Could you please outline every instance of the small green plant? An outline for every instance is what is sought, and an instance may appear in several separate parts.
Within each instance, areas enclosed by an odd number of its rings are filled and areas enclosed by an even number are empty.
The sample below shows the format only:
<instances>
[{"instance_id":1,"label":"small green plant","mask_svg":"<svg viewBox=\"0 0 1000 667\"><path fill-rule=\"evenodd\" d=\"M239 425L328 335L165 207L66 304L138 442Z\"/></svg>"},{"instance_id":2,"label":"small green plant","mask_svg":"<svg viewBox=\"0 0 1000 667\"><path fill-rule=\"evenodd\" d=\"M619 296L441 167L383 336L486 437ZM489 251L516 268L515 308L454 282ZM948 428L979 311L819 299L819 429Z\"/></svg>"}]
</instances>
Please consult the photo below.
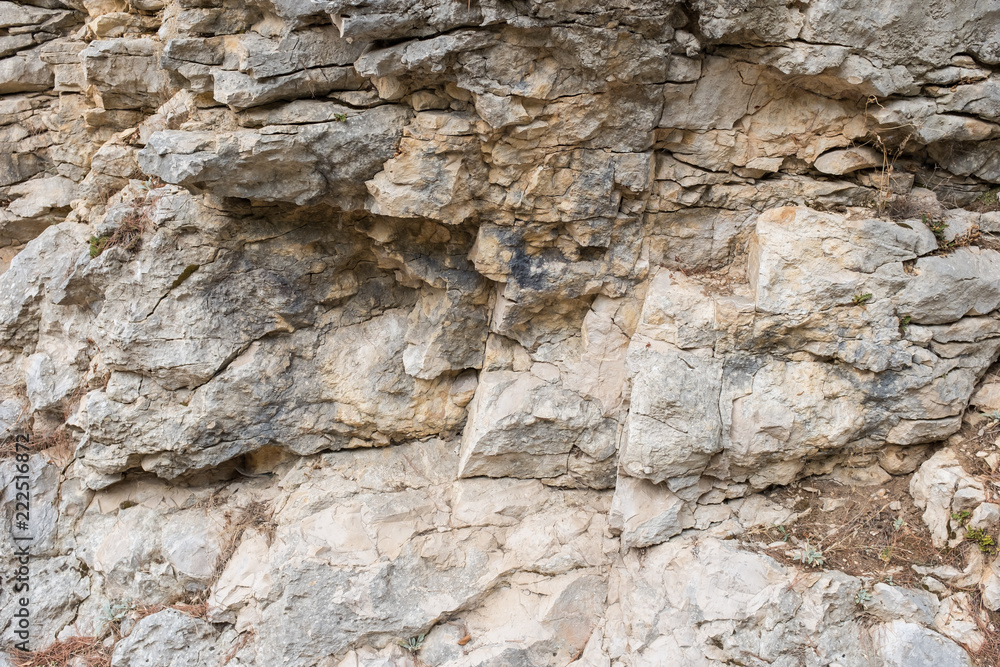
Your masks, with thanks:
<instances>
[{"instance_id":1,"label":"small green plant","mask_svg":"<svg viewBox=\"0 0 1000 667\"><path fill-rule=\"evenodd\" d=\"M422 647L426 634L421 634L415 637L412 637L407 640L399 640L398 644L411 653L417 653Z\"/></svg>"},{"instance_id":2,"label":"small green plant","mask_svg":"<svg viewBox=\"0 0 1000 667\"><path fill-rule=\"evenodd\" d=\"M966 510L961 510L960 512L952 513L950 518L964 527L968 522L971 516L970 512Z\"/></svg>"},{"instance_id":3,"label":"small green plant","mask_svg":"<svg viewBox=\"0 0 1000 667\"><path fill-rule=\"evenodd\" d=\"M987 554L995 554L997 551L997 545L993 537L981 529L967 529L964 538L977 544L980 551Z\"/></svg>"},{"instance_id":4,"label":"small green plant","mask_svg":"<svg viewBox=\"0 0 1000 667\"><path fill-rule=\"evenodd\" d=\"M102 611L102 619L110 624L116 625L121 623L135 607L134 603L128 599L112 602L105 602Z\"/></svg>"},{"instance_id":5,"label":"small green plant","mask_svg":"<svg viewBox=\"0 0 1000 667\"><path fill-rule=\"evenodd\" d=\"M93 234L89 239L89 255L92 259L98 256L108 247L111 237L106 235L97 236Z\"/></svg>"},{"instance_id":6,"label":"small green plant","mask_svg":"<svg viewBox=\"0 0 1000 667\"><path fill-rule=\"evenodd\" d=\"M787 528L783 525L775 525L780 534L783 542L788 542L791 536L791 535Z\"/></svg>"},{"instance_id":7,"label":"small green plant","mask_svg":"<svg viewBox=\"0 0 1000 667\"><path fill-rule=\"evenodd\" d=\"M970 208L977 211L982 212L993 211L1000 210L1000 187L983 193L976 198Z\"/></svg>"},{"instance_id":8,"label":"small green plant","mask_svg":"<svg viewBox=\"0 0 1000 667\"><path fill-rule=\"evenodd\" d=\"M860 605L864 605L868 603L873 599L873 595L868 589L863 588L858 591L855 597L855 602Z\"/></svg>"},{"instance_id":9,"label":"small green plant","mask_svg":"<svg viewBox=\"0 0 1000 667\"><path fill-rule=\"evenodd\" d=\"M345 113L336 113L333 118L337 121L342 122L346 122L347 118L347 114Z\"/></svg>"},{"instance_id":10,"label":"small green plant","mask_svg":"<svg viewBox=\"0 0 1000 667\"><path fill-rule=\"evenodd\" d=\"M881 561L888 563L891 561L893 550L891 546L887 546L881 550L878 556Z\"/></svg>"},{"instance_id":11,"label":"small green plant","mask_svg":"<svg viewBox=\"0 0 1000 667\"><path fill-rule=\"evenodd\" d=\"M1000 421L1000 410L993 410L985 414L986 417L993 421Z\"/></svg>"},{"instance_id":12,"label":"small green plant","mask_svg":"<svg viewBox=\"0 0 1000 667\"><path fill-rule=\"evenodd\" d=\"M938 241L939 245L944 244L944 248L948 245L945 239L945 231L949 225L942 220L933 220L925 214L921 214L921 221L927 226Z\"/></svg>"},{"instance_id":13,"label":"small green plant","mask_svg":"<svg viewBox=\"0 0 1000 667\"><path fill-rule=\"evenodd\" d=\"M899 324L899 329L901 334L905 334L905 333L911 322L912 318L909 314L900 319Z\"/></svg>"},{"instance_id":14,"label":"small green plant","mask_svg":"<svg viewBox=\"0 0 1000 667\"><path fill-rule=\"evenodd\" d=\"M890 574L885 577L883 581L888 585L890 586L894 586L896 585L893 579L893 575Z\"/></svg>"},{"instance_id":15,"label":"small green plant","mask_svg":"<svg viewBox=\"0 0 1000 667\"><path fill-rule=\"evenodd\" d=\"M894 531L899 531L906 523L901 516L896 518L893 522L892 526Z\"/></svg>"},{"instance_id":16,"label":"small green plant","mask_svg":"<svg viewBox=\"0 0 1000 667\"><path fill-rule=\"evenodd\" d=\"M143 192L147 193L153 190L164 186L164 183L157 177L152 177L139 184L138 188Z\"/></svg>"},{"instance_id":17,"label":"small green plant","mask_svg":"<svg viewBox=\"0 0 1000 667\"><path fill-rule=\"evenodd\" d=\"M869 293L863 294L857 294L853 296L852 300L853 304L858 306L862 306L868 302L873 298L873 294Z\"/></svg>"},{"instance_id":18,"label":"small green plant","mask_svg":"<svg viewBox=\"0 0 1000 667\"><path fill-rule=\"evenodd\" d=\"M807 540L799 552L799 561L804 564L814 567L822 567L826 560L821 549L813 548Z\"/></svg>"}]
</instances>

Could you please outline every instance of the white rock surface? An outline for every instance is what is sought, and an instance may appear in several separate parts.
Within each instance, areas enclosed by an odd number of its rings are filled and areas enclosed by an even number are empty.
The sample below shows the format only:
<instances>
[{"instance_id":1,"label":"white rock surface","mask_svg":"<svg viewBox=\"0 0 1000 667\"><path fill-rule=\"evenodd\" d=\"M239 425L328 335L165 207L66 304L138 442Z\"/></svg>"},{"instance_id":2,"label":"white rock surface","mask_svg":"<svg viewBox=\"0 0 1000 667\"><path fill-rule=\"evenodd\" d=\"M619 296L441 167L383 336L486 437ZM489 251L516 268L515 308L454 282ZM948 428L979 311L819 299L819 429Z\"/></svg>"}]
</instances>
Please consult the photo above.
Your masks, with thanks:
<instances>
[{"instance_id":1,"label":"white rock surface","mask_svg":"<svg viewBox=\"0 0 1000 667\"><path fill-rule=\"evenodd\" d=\"M503 667L771 664L965 665L986 638L975 621L975 586L990 609L1000 605L1000 577L964 529L1000 530L988 469L995 470L996 359L1000 353L1000 223L994 185L1000 182L1000 41L989 3L695 0L688 2L525 3L364 0L0 2L0 514L15 527L18 473L32 485L34 639L39 649L78 635L108 641L115 665ZM964 563L912 562L933 595L828 570L783 565L763 554L776 531L844 506L845 498L816 494L817 509L787 501L810 478L868 495L908 484L935 546L965 555ZM24 431L43 449L20 474L7 436ZM13 570L14 532L0 531L2 569ZM0 632L8 640L15 601L0 596ZM901 514L910 499L875 496Z\"/></svg>"},{"instance_id":2,"label":"white rock surface","mask_svg":"<svg viewBox=\"0 0 1000 667\"><path fill-rule=\"evenodd\" d=\"M948 449L942 449L921 465L913 477L910 486L910 491L917 506L924 510L923 518L929 529L935 546L940 548L948 544L952 528L959 528L959 523L953 519L952 515L964 511L971 512L986 499L983 484L970 476L964 471L954 452Z\"/></svg>"}]
</instances>

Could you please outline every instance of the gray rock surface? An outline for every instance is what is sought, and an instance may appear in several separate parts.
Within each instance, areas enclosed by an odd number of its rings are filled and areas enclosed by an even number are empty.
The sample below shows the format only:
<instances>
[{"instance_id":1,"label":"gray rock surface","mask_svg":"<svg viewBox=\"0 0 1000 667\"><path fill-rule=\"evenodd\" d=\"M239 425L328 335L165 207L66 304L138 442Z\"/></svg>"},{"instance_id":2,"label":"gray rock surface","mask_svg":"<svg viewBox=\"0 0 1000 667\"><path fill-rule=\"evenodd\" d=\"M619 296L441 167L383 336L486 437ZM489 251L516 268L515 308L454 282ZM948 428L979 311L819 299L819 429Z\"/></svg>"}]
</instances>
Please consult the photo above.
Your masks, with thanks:
<instances>
[{"instance_id":1,"label":"gray rock surface","mask_svg":"<svg viewBox=\"0 0 1000 667\"><path fill-rule=\"evenodd\" d=\"M997 7L972 0L908 2L694 0L590 3L401 0L85 0L0 1L0 514L15 528L18 473L32 485L34 648L90 636L115 667L202 665L328 667L638 667L642 665L968 665L996 642L978 606L1000 610L1000 563L987 548L1000 526L992 476L1000 467L998 366L1000 351L1000 159L1000 45ZM942 553L868 571L856 562L802 562L806 548L832 548L818 527L806 543L791 534L862 496L908 545L893 553ZM0 633L9 641L16 600L0 594ZM6 439L27 432L37 445L26 465ZM4 528L0 564L10 572L16 530ZM927 590L889 584L915 572Z\"/></svg>"}]
</instances>

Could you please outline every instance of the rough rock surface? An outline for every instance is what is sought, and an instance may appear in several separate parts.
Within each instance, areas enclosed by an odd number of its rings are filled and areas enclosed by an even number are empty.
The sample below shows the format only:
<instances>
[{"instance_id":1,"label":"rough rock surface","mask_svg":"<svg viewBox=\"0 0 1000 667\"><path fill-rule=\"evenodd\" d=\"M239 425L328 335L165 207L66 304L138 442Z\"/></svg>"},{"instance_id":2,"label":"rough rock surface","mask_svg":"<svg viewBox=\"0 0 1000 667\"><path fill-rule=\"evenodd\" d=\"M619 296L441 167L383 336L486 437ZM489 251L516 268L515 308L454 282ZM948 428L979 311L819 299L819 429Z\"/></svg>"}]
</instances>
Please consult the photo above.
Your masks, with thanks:
<instances>
[{"instance_id":1,"label":"rough rock surface","mask_svg":"<svg viewBox=\"0 0 1000 667\"><path fill-rule=\"evenodd\" d=\"M998 489L983 471L1000 468L996 445L962 454L967 429L985 443L1000 420L1000 385L991 369L1000 354L1000 9L982 1L707 0L598 3L399 0L0 0L0 426L4 572L15 571L18 541L31 532L32 650L88 636L114 667L206 665L316 667L488 667L708 665L969 665L987 659L1000 598ZM892 502L918 505L935 558L910 562L926 591L827 567L806 541L796 563L763 540L807 514L773 495L820 475L852 488L907 477L910 493ZM14 647L18 595L0 590L0 643ZM30 522L19 528L17 484L31 486ZM12 436L30 435L33 454L18 459Z\"/></svg>"}]
</instances>

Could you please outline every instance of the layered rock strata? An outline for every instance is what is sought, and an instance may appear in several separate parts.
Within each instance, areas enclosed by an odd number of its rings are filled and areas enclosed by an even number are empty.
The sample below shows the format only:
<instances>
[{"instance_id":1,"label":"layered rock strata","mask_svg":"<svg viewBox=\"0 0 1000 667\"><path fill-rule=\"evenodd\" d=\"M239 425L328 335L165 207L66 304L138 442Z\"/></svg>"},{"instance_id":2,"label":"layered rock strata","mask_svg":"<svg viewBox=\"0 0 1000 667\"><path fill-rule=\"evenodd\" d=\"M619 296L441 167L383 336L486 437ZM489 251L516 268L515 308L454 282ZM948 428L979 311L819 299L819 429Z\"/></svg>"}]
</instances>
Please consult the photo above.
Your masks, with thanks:
<instances>
[{"instance_id":1,"label":"layered rock strata","mask_svg":"<svg viewBox=\"0 0 1000 667\"><path fill-rule=\"evenodd\" d=\"M222 664L296 667L644 665L971 665L984 648L988 612L1000 609L1000 565L975 555L965 575L927 571L929 590L896 587L818 565L804 543L798 567L749 545L798 514L767 494L814 476L879 483L904 474L936 548L963 548L962 529L997 533L996 489L954 453L971 406L1000 410L1000 390L983 379L1000 354L1000 36L1000 6L979 2L658 0L638 3L346 0L33 0L28 4L0 3L0 431L32 435L37 452L23 474L14 455L0 460L8 571L16 565L15 477L27 473L33 491L33 650L84 637L107 638L112 667ZM0 627L10 641L18 599L0 592Z\"/></svg>"}]
</instances>

